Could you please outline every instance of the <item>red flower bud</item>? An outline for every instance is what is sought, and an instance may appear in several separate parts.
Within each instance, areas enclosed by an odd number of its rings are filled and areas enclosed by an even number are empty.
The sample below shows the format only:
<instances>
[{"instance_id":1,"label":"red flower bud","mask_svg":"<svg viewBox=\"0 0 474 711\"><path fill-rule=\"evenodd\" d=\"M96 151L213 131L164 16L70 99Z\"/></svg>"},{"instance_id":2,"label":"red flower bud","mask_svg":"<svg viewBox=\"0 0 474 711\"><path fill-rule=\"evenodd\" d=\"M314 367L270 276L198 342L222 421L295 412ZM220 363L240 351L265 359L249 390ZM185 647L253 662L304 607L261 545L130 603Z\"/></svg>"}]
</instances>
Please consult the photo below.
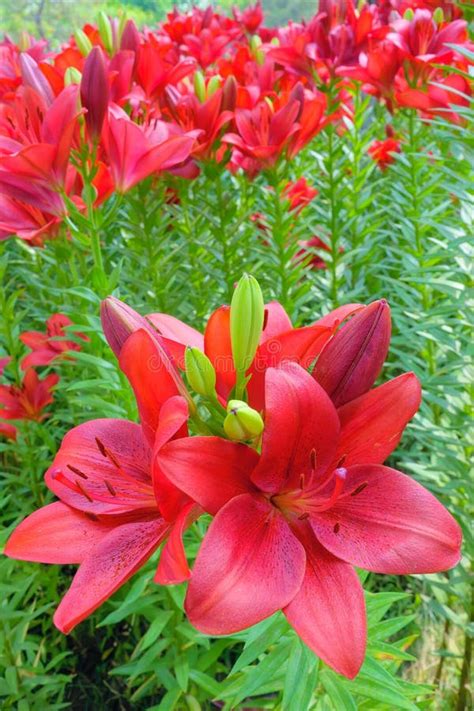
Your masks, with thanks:
<instances>
[{"instance_id":1,"label":"red flower bud","mask_svg":"<svg viewBox=\"0 0 474 711\"><path fill-rule=\"evenodd\" d=\"M129 306L115 297L109 296L101 303L101 318L104 334L110 347L118 359L121 350L126 340L132 333L141 328L151 332L152 329L147 320L135 311Z\"/></svg>"},{"instance_id":2,"label":"red flower bud","mask_svg":"<svg viewBox=\"0 0 474 711\"><path fill-rule=\"evenodd\" d=\"M236 106L237 94L237 81L233 75L229 75L226 80L223 87L223 92L221 110L224 111L234 111Z\"/></svg>"},{"instance_id":3,"label":"red flower bud","mask_svg":"<svg viewBox=\"0 0 474 711\"><path fill-rule=\"evenodd\" d=\"M121 38L120 45L120 50L129 50L137 53L140 47L140 35L136 26L133 20L128 20L125 25Z\"/></svg>"},{"instance_id":4,"label":"red flower bud","mask_svg":"<svg viewBox=\"0 0 474 711\"><path fill-rule=\"evenodd\" d=\"M89 54L85 62L80 88L81 99L83 107L87 109L87 113L85 117L87 128L89 133L92 138L97 138L100 134L107 109L109 100L109 85L107 67L105 57L102 50L99 46L95 46Z\"/></svg>"},{"instance_id":5,"label":"red flower bud","mask_svg":"<svg viewBox=\"0 0 474 711\"><path fill-rule=\"evenodd\" d=\"M25 53L21 53L19 58L22 77L24 85L32 88L43 98L48 107L51 105L54 99L54 95L50 85L46 78L41 71L36 61L29 55Z\"/></svg>"},{"instance_id":6,"label":"red flower bud","mask_svg":"<svg viewBox=\"0 0 474 711\"><path fill-rule=\"evenodd\" d=\"M336 407L340 406L366 392L374 383L380 372L386 357L390 341L391 327L390 309L385 300L378 300L360 311L339 331L323 350L313 372L313 376L328 393Z\"/></svg>"}]
</instances>

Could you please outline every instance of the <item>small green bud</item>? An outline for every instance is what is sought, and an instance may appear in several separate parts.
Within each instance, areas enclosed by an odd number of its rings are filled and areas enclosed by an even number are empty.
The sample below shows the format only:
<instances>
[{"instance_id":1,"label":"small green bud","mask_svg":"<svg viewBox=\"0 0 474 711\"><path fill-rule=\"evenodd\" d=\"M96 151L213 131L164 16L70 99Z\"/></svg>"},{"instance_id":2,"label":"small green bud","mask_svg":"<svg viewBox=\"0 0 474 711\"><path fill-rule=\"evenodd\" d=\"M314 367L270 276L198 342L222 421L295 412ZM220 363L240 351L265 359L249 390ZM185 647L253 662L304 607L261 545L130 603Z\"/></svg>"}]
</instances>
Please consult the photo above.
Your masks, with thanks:
<instances>
[{"instance_id":1,"label":"small green bud","mask_svg":"<svg viewBox=\"0 0 474 711\"><path fill-rule=\"evenodd\" d=\"M227 415L224 421L224 431L230 439L238 441L245 441L254 439L262 433L264 428L264 423L260 414L246 403L239 400L230 400L227 406Z\"/></svg>"},{"instance_id":2,"label":"small green bud","mask_svg":"<svg viewBox=\"0 0 474 711\"><path fill-rule=\"evenodd\" d=\"M210 98L219 88L221 84L221 80L220 76L216 75L214 75L209 81L207 87L207 98Z\"/></svg>"},{"instance_id":3,"label":"small green bud","mask_svg":"<svg viewBox=\"0 0 474 711\"><path fill-rule=\"evenodd\" d=\"M107 15L103 10L98 13L97 23L98 29L105 48L108 53L111 54L113 49L113 40L111 24Z\"/></svg>"},{"instance_id":4,"label":"small green bud","mask_svg":"<svg viewBox=\"0 0 474 711\"><path fill-rule=\"evenodd\" d=\"M90 40L84 32L83 30L79 29L74 32L74 37L78 48L82 55L86 57L92 49L92 44Z\"/></svg>"},{"instance_id":5,"label":"small green bud","mask_svg":"<svg viewBox=\"0 0 474 711\"><path fill-rule=\"evenodd\" d=\"M73 84L78 85L81 83L82 76L81 72L74 67L67 67L64 77L64 83L66 87Z\"/></svg>"},{"instance_id":6,"label":"small green bud","mask_svg":"<svg viewBox=\"0 0 474 711\"><path fill-rule=\"evenodd\" d=\"M434 11L432 17L434 22L439 25L443 23L445 18L444 17L444 13L442 8L441 7L437 7Z\"/></svg>"},{"instance_id":7,"label":"small green bud","mask_svg":"<svg viewBox=\"0 0 474 711\"><path fill-rule=\"evenodd\" d=\"M202 72L198 70L194 75L194 90L198 99L202 104L206 99L206 88L204 76Z\"/></svg>"},{"instance_id":8,"label":"small green bud","mask_svg":"<svg viewBox=\"0 0 474 711\"><path fill-rule=\"evenodd\" d=\"M125 10L119 10L119 17L118 34L118 38L120 42L126 24L128 20L127 11Z\"/></svg>"},{"instance_id":9,"label":"small green bud","mask_svg":"<svg viewBox=\"0 0 474 711\"><path fill-rule=\"evenodd\" d=\"M236 386L236 396L241 397L245 388L245 375L253 360L258 346L263 327L264 317L264 301L260 287L256 279L250 275L244 274L240 280L234 292L231 304L230 315L230 328L233 359L237 375Z\"/></svg>"},{"instance_id":10,"label":"small green bud","mask_svg":"<svg viewBox=\"0 0 474 711\"><path fill-rule=\"evenodd\" d=\"M414 12L412 8L407 8L404 13L403 18L404 19L408 21L412 21L414 18Z\"/></svg>"},{"instance_id":11,"label":"small green bud","mask_svg":"<svg viewBox=\"0 0 474 711\"><path fill-rule=\"evenodd\" d=\"M187 347L185 351L185 368L189 384L194 391L199 394L212 399L217 399L215 387L216 385L216 374L213 365L207 356L196 347Z\"/></svg>"}]
</instances>

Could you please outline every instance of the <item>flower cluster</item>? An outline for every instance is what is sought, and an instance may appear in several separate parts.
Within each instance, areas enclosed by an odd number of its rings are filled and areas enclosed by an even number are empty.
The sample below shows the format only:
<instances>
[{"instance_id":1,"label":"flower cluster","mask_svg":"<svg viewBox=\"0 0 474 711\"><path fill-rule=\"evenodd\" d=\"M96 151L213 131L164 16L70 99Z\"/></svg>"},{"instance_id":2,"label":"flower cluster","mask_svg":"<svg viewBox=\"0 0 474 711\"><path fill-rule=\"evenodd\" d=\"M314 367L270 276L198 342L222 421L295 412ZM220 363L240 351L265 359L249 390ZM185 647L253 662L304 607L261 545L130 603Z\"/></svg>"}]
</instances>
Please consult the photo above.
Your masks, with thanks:
<instances>
[{"instance_id":1,"label":"flower cluster","mask_svg":"<svg viewBox=\"0 0 474 711\"><path fill-rule=\"evenodd\" d=\"M291 159L331 121L343 129L342 117L352 111L352 88L356 84L385 104L389 112L410 106L429 118L441 113L453 121L461 121L455 107L465 105L471 89L463 74L469 61L455 49L456 44L469 47L465 22L451 0L379 0L377 4L357 3L352 0L320 0L318 12L310 21L271 29L265 27L259 4L227 17L209 8L180 13L175 9L157 29L139 32L132 20L111 20L102 14L97 25L85 25L56 53L48 52L45 43L23 37L20 46L6 38L0 45L0 239L14 234L36 246L57 233L69 215L93 210L115 193L122 195L144 179L167 172L190 179L197 177L205 162L215 162L234 172L243 170L251 178L284 158ZM380 149L386 154L398 149L392 145Z\"/></svg>"},{"instance_id":2,"label":"flower cluster","mask_svg":"<svg viewBox=\"0 0 474 711\"><path fill-rule=\"evenodd\" d=\"M102 322L105 335L135 393L141 424L119 419L97 419L75 427L66 436L46 475L46 484L59 500L36 511L16 527L4 550L11 558L57 564L80 564L77 573L54 615L55 626L67 634L129 579L163 543L154 581L170 585L189 580L185 608L194 627L209 635L233 634L281 610L303 641L332 668L352 679L364 660L367 633L364 594L354 566L385 574L432 573L450 568L460 560L460 527L442 505L414 479L383 464L396 447L406 426L420 405L421 387L414 373L406 373L373 388L387 355L391 332L390 309L385 301L341 306L309 326L295 328L279 302L265 303L256 279L244 275L235 289L231 305L213 311L202 333L169 315L155 312L145 317L111 296L102 303ZM190 571L183 542L183 532L204 512L214 517Z\"/></svg>"},{"instance_id":3,"label":"flower cluster","mask_svg":"<svg viewBox=\"0 0 474 711\"><path fill-rule=\"evenodd\" d=\"M80 345L77 340L70 340L71 334L80 340L85 341L89 340L85 335L76 331L71 331L72 322L66 315L58 313L51 316L46 323L46 332L31 331L23 332L20 336L21 342L32 351L21 360L20 366L21 370L25 371L20 384L0 384L0 435L15 440L17 436L17 428L7 421L16 420L31 420L39 422L43 421L48 415L43 410L53 402L53 390L59 381L59 376L55 373L50 373L41 379L34 367L47 366L58 359L71 357L71 352L80 350ZM0 358L0 377L12 360L10 356Z\"/></svg>"}]
</instances>

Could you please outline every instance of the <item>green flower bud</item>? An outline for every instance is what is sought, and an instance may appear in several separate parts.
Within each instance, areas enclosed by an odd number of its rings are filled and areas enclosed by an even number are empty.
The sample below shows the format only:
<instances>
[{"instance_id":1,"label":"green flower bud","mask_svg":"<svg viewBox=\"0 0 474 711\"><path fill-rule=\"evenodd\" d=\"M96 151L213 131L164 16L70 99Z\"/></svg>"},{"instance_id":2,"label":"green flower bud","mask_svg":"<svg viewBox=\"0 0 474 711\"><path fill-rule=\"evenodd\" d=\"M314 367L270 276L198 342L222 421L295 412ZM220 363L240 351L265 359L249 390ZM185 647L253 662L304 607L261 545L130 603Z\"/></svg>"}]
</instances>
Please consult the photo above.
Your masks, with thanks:
<instances>
[{"instance_id":1,"label":"green flower bud","mask_svg":"<svg viewBox=\"0 0 474 711\"><path fill-rule=\"evenodd\" d=\"M187 347L185 351L185 368L189 384L194 391L199 394L212 399L217 399L215 387L216 383L216 374L213 365L207 356L196 347Z\"/></svg>"},{"instance_id":2,"label":"green flower bud","mask_svg":"<svg viewBox=\"0 0 474 711\"><path fill-rule=\"evenodd\" d=\"M262 433L264 428L264 423L261 416L258 411L250 408L248 404L240 400L230 400L227 406L227 415L224 421L224 431L230 439L238 441L245 441L254 439Z\"/></svg>"},{"instance_id":3,"label":"green flower bud","mask_svg":"<svg viewBox=\"0 0 474 711\"><path fill-rule=\"evenodd\" d=\"M195 72L193 81L194 85L194 90L197 98L202 104L206 99L206 88L204 76L202 72L198 70Z\"/></svg>"},{"instance_id":4,"label":"green flower bud","mask_svg":"<svg viewBox=\"0 0 474 711\"><path fill-rule=\"evenodd\" d=\"M98 13L97 24L98 30L105 47L106 51L110 54L112 53L113 45L113 40L111 24L107 15L103 10Z\"/></svg>"},{"instance_id":5,"label":"green flower bud","mask_svg":"<svg viewBox=\"0 0 474 711\"><path fill-rule=\"evenodd\" d=\"M256 279L250 275L244 274L240 280L234 292L231 304L230 317L230 328L233 359L236 372L236 396L241 397L245 388L245 375L253 360L258 346L263 327L264 317L264 302L260 287Z\"/></svg>"},{"instance_id":6,"label":"green flower bud","mask_svg":"<svg viewBox=\"0 0 474 711\"><path fill-rule=\"evenodd\" d=\"M64 83L66 87L73 84L79 85L81 82L82 76L81 72L74 67L67 67L64 77Z\"/></svg>"},{"instance_id":7,"label":"green flower bud","mask_svg":"<svg viewBox=\"0 0 474 711\"><path fill-rule=\"evenodd\" d=\"M412 8L407 8L404 13L403 18L404 19L408 21L412 21L414 18L414 12Z\"/></svg>"},{"instance_id":8,"label":"green flower bud","mask_svg":"<svg viewBox=\"0 0 474 711\"><path fill-rule=\"evenodd\" d=\"M437 7L434 11L432 17L434 22L439 25L443 23L445 18L444 17L444 13L442 8L441 7Z\"/></svg>"},{"instance_id":9,"label":"green flower bud","mask_svg":"<svg viewBox=\"0 0 474 711\"><path fill-rule=\"evenodd\" d=\"M74 32L74 36L77 46L79 50L83 56L87 56L92 49L92 43L84 32L80 28Z\"/></svg>"},{"instance_id":10,"label":"green flower bud","mask_svg":"<svg viewBox=\"0 0 474 711\"><path fill-rule=\"evenodd\" d=\"M212 77L211 77L208 83L207 88L207 98L210 98L219 88L221 84L221 80L220 76L216 75Z\"/></svg>"}]
</instances>

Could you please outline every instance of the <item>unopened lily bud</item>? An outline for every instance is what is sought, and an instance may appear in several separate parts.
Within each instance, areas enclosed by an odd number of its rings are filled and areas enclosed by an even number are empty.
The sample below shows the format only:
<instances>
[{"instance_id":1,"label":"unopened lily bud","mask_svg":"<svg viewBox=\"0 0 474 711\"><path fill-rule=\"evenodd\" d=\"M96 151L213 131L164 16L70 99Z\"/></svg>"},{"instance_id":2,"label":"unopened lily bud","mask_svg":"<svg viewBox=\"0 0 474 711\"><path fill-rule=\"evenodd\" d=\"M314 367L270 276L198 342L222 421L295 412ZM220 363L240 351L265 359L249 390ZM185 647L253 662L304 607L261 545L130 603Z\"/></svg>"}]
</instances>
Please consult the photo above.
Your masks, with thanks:
<instances>
[{"instance_id":1,"label":"unopened lily bud","mask_svg":"<svg viewBox=\"0 0 474 711\"><path fill-rule=\"evenodd\" d=\"M74 67L68 67L64 75L64 83L66 87L72 84L79 85L81 82L82 76L81 72Z\"/></svg>"},{"instance_id":2,"label":"unopened lily bud","mask_svg":"<svg viewBox=\"0 0 474 711\"><path fill-rule=\"evenodd\" d=\"M92 138L96 138L100 135L108 106L109 98L109 87L107 67L104 53L100 47L95 46L89 54L85 62L80 88L81 100L83 107L87 108L87 113L85 117L87 128Z\"/></svg>"},{"instance_id":3,"label":"unopened lily bud","mask_svg":"<svg viewBox=\"0 0 474 711\"><path fill-rule=\"evenodd\" d=\"M207 98L209 98L214 95L219 88L220 88L221 82L221 77L217 75L214 75L216 76L211 77L207 85Z\"/></svg>"},{"instance_id":4,"label":"unopened lily bud","mask_svg":"<svg viewBox=\"0 0 474 711\"><path fill-rule=\"evenodd\" d=\"M433 15L433 21L437 24L442 24L444 21L444 13L442 7L438 7L434 10Z\"/></svg>"},{"instance_id":5,"label":"unopened lily bud","mask_svg":"<svg viewBox=\"0 0 474 711\"><path fill-rule=\"evenodd\" d=\"M83 56L87 57L93 46L90 40L84 32L83 30L79 29L74 32L74 36L77 46L79 50Z\"/></svg>"},{"instance_id":6,"label":"unopened lily bud","mask_svg":"<svg viewBox=\"0 0 474 711\"><path fill-rule=\"evenodd\" d=\"M187 378L190 386L197 393L203 396L213 399L217 399L216 390L216 374L213 366L210 360L202 351L195 347L187 347L185 351L185 366Z\"/></svg>"},{"instance_id":7,"label":"unopened lily bud","mask_svg":"<svg viewBox=\"0 0 474 711\"><path fill-rule=\"evenodd\" d=\"M236 106L237 94L237 81L233 75L229 75L226 80L223 87L222 106L222 111L234 111Z\"/></svg>"},{"instance_id":8,"label":"unopened lily bud","mask_svg":"<svg viewBox=\"0 0 474 711\"><path fill-rule=\"evenodd\" d=\"M136 25L133 20L129 19L126 23L124 27L123 32L121 36L120 47L121 50L128 50L137 53L139 49L140 45L140 35Z\"/></svg>"},{"instance_id":9,"label":"unopened lily bud","mask_svg":"<svg viewBox=\"0 0 474 711\"><path fill-rule=\"evenodd\" d=\"M264 427L264 422L259 412L251 408L248 404L243 401L237 400L230 400L227 406L227 415L224 421L224 431L230 439L238 441L245 441L254 439L262 434Z\"/></svg>"},{"instance_id":10,"label":"unopened lily bud","mask_svg":"<svg viewBox=\"0 0 474 711\"><path fill-rule=\"evenodd\" d=\"M29 49L31 45L31 41L29 36L27 32L25 31L21 31L19 35L18 46L20 52L25 52Z\"/></svg>"},{"instance_id":11,"label":"unopened lily bud","mask_svg":"<svg viewBox=\"0 0 474 711\"><path fill-rule=\"evenodd\" d=\"M414 18L414 12L412 8L407 8L404 13L402 18L408 21L412 21Z\"/></svg>"},{"instance_id":12,"label":"unopened lily bud","mask_svg":"<svg viewBox=\"0 0 474 711\"><path fill-rule=\"evenodd\" d=\"M31 56L25 53L20 53L19 61L20 63L21 73L24 85L32 88L42 97L47 105L51 105L54 99L54 95L49 83L36 62Z\"/></svg>"},{"instance_id":13,"label":"unopened lily bud","mask_svg":"<svg viewBox=\"0 0 474 711\"><path fill-rule=\"evenodd\" d=\"M97 25L101 39L102 39L104 46L108 53L111 54L113 49L113 38L112 29L109 18L104 11L98 12Z\"/></svg>"},{"instance_id":14,"label":"unopened lily bud","mask_svg":"<svg viewBox=\"0 0 474 711\"><path fill-rule=\"evenodd\" d=\"M263 50L261 49L262 43L261 38L257 35L252 35L249 43L252 55L258 65L262 66L265 61L265 56Z\"/></svg>"},{"instance_id":15,"label":"unopened lily bud","mask_svg":"<svg viewBox=\"0 0 474 711\"><path fill-rule=\"evenodd\" d=\"M102 326L105 336L110 347L118 359L121 350L125 342L132 333L141 328L150 331L151 327L145 318L140 315L129 306L115 297L109 296L101 303L100 309Z\"/></svg>"},{"instance_id":16,"label":"unopened lily bud","mask_svg":"<svg viewBox=\"0 0 474 711\"><path fill-rule=\"evenodd\" d=\"M230 315L230 328L233 359L237 375L237 381L236 390L237 396L241 395L245 386L245 374L254 358L262 332L264 319L264 301L260 287L256 279L250 275L244 274L240 280L234 292L231 304Z\"/></svg>"},{"instance_id":17,"label":"unopened lily bud","mask_svg":"<svg viewBox=\"0 0 474 711\"><path fill-rule=\"evenodd\" d=\"M372 303L364 309L360 311L345 325L336 334L328 343L319 357L312 375L326 391L336 407L356 398L370 389L380 372L386 357L390 341L391 327L390 309L385 299Z\"/></svg>"},{"instance_id":18,"label":"unopened lily bud","mask_svg":"<svg viewBox=\"0 0 474 711\"><path fill-rule=\"evenodd\" d=\"M195 72L193 81L195 94L199 101L202 103L206 100L206 87L204 77L202 72L199 70Z\"/></svg>"}]
</instances>

